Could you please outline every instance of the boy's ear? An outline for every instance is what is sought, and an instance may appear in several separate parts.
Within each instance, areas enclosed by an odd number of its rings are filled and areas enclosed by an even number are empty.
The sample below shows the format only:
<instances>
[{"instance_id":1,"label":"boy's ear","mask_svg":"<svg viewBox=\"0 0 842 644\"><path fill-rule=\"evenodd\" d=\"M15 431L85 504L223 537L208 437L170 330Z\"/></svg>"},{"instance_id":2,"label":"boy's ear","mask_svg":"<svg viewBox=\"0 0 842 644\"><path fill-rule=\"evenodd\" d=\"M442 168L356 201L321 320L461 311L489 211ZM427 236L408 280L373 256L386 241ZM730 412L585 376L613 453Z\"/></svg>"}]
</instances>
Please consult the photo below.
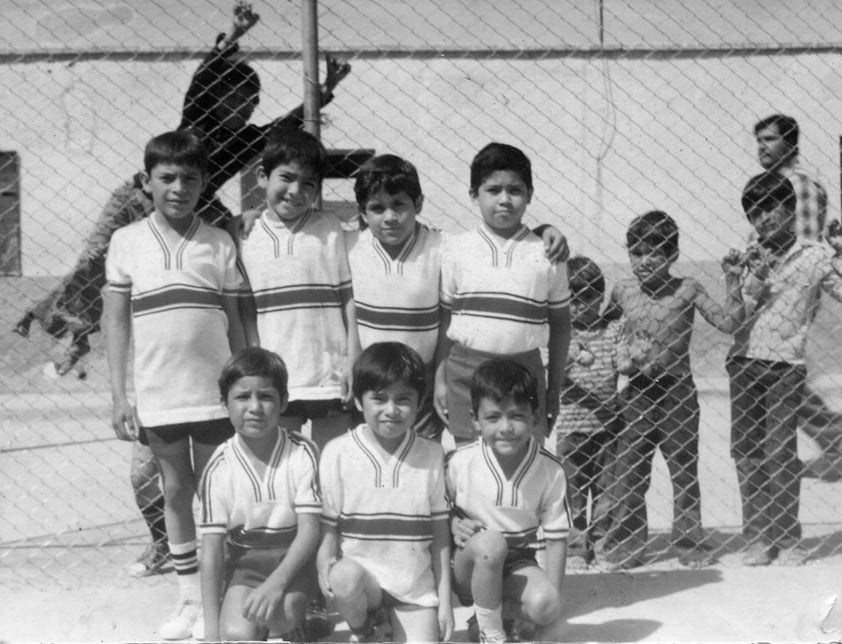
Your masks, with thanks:
<instances>
[{"instance_id":1,"label":"boy's ear","mask_svg":"<svg viewBox=\"0 0 842 644\"><path fill-rule=\"evenodd\" d=\"M534 189L528 189L527 194L527 204L530 204L531 202L532 197L534 193Z\"/></svg>"},{"instance_id":2,"label":"boy's ear","mask_svg":"<svg viewBox=\"0 0 842 644\"><path fill-rule=\"evenodd\" d=\"M145 171L138 173L140 178L141 186L142 191L149 196L151 194L151 190L149 185L150 179L149 174Z\"/></svg>"},{"instance_id":3,"label":"boy's ear","mask_svg":"<svg viewBox=\"0 0 842 644\"><path fill-rule=\"evenodd\" d=\"M354 403L357 410L361 412L363 411L361 400L355 397L354 399Z\"/></svg>"},{"instance_id":4,"label":"boy's ear","mask_svg":"<svg viewBox=\"0 0 842 644\"><path fill-rule=\"evenodd\" d=\"M475 412L471 409L470 416L473 428L479 436L481 433L481 429Z\"/></svg>"},{"instance_id":5,"label":"boy's ear","mask_svg":"<svg viewBox=\"0 0 842 644\"><path fill-rule=\"evenodd\" d=\"M265 189L268 182L268 177L262 165L262 164L258 166L256 174L257 174L258 185L263 189Z\"/></svg>"},{"instance_id":6,"label":"boy's ear","mask_svg":"<svg viewBox=\"0 0 842 644\"><path fill-rule=\"evenodd\" d=\"M289 398L288 392L282 395L280 401L280 413L283 414L286 410L288 406Z\"/></svg>"},{"instance_id":7,"label":"boy's ear","mask_svg":"<svg viewBox=\"0 0 842 644\"><path fill-rule=\"evenodd\" d=\"M418 198L414 202L415 212L416 216L418 213L419 215L422 210L424 202L424 195L420 194Z\"/></svg>"}]
</instances>

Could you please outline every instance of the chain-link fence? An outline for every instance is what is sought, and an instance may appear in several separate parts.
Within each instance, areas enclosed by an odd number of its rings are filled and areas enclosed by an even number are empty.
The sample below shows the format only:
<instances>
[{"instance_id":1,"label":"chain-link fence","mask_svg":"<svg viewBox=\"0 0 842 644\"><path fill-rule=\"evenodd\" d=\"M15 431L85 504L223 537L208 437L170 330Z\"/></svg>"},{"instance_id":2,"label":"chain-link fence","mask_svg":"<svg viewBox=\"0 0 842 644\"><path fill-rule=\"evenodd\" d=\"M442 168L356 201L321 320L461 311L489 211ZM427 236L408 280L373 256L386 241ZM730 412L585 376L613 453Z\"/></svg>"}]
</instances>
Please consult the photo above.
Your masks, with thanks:
<instances>
[{"instance_id":1,"label":"chain-link fence","mask_svg":"<svg viewBox=\"0 0 842 644\"><path fill-rule=\"evenodd\" d=\"M573 253L591 256L606 274L609 289L630 272L625 230L635 216L656 208L672 215L680 231L680 258L674 273L695 278L718 303L727 301L719 260L730 247L745 248L751 228L739 202L745 181L760 171L753 125L773 112L793 115L800 125L799 162L828 192L827 220L838 218L840 79L838 25L842 12L833 2L625 2L618 0L482 2L369 0L364 2L325 0L319 7L320 48L347 59L353 68L322 113L322 138L329 149L398 153L418 166L425 195L422 219L449 233L475 226L480 219L468 195L468 163L480 147L493 140L515 143L531 157L536 183L527 223L551 223L567 234ZM140 550L148 538L129 483L130 446L114 439L110 426L110 397L102 340L84 318L53 316L55 299L12 333L22 316L58 286L57 297L75 297L60 280L73 266L106 202L140 169L143 145L151 135L177 127L192 74L230 22L231 7L221 0L129 4L94 0L81 7L73 3L0 2L6 25L0 37L0 134L0 259L4 271L0 369L3 440L0 463L4 523L0 536L0 558L21 575L131 555L122 546ZM676 490L704 527L706 542L719 554L742 547L743 496L760 503L746 462L738 477L730 446L731 416L726 356L734 338L707 325L697 312L690 352L700 408L698 473L701 509L693 491ZM838 304L825 296L808 334L808 367L819 430L798 434L798 456L812 466L800 484L800 517L806 547L817 557L837 549L841 518L836 480L841 378L836 341ZM300 6L289 2L254 6L262 19L240 42L263 85L253 123L265 124L302 102ZM624 468L637 471L635 520L639 522L643 495L648 513L649 557L668 556L674 496L665 462L656 454L651 480L626 459ZM352 182L339 178L325 182L325 207L346 218L354 214ZM234 178L219 189L220 200L233 211L255 206ZM685 411L665 413L663 400L650 397L646 413L679 424ZM99 282L81 294L87 316ZM574 342L572 355L582 365L587 343ZM797 382L789 372L763 390ZM788 494L798 489L798 472L789 471Z\"/></svg>"}]
</instances>

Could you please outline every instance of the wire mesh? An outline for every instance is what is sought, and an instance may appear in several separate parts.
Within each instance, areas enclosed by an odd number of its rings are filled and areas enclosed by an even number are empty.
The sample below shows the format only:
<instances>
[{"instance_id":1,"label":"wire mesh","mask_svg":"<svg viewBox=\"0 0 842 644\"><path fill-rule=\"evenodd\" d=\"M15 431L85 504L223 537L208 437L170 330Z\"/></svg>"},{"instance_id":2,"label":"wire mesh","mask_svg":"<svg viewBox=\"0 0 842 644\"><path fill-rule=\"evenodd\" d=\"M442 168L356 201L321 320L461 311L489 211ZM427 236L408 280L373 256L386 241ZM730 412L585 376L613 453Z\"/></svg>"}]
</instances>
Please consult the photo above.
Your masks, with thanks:
<instances>
[{"instance_id":1,"label":"wire mesh","mask_svg":"<svg viewBox=\"0 0 842 644\"><path fill-rule=\"evenodd\" d=\"M319 6L320 47L350 62L353 68L322 113L322 138L328 149L392 152L417 165L426 197L421 219L449 234L473 227L480 221L468 193L468 165L475 152L492 140L514 143L531 156L536 190L527 213L527 224L552 223L566 234L574 254L588 255L601 266L610 288L630 274L625 231L634 217L652 209L666 211L678 225L681 252L674 273L694 278L716 302L725 303L725 282L718 262L730 247L745 248L752 230L739 203L745 180L760 171L753 125L771 113L791 114L800 123L799 164L829 193L827 220L838 219L840 46L835 29L842 10L829 0L799 3L585 0L496 2L325 0ZM103 343L96 325L105 239L90 237L115 190L128 191L137 202L130 218L144 217L143 197L129 183L142 166L142 148L149 136L177 127L190 78L230 21L230 5L220 0L189 0L175 4L91 1L85 4L1 2L8 27L0 36L0 69L3 157L0 191L0 259L4 273L0 369L3 428L0 487L5 522L0 535L0 558L12 564L30 560L45 572L102 556L127 558L149 541L129 483L130 446L116 440L110 428L110 398ZM621 433L613 447L637 451L608 459L636 472L636 541L629 558L664 555L683 533L677 527L685 500L705 542L718 554L744 545L740 481L748 486L730 451L731 399L725 360L734 338L709 326L696 314L689 348L699 411L688 449L699 479L685 490L663 449L677 433L662 423L645 437ZM824 296L808 332L807 371L818 430L796 434L798 456L810 466L801 480L798 514L807 548L821 555L839 527L840 356L835 339L838 303ZM288 112L301 102L300 10L293 2L255 6L262 20L240 40L243 51L261 79L260 102L251 120L261 125ZM348 220L356 215L351 180L336 178L324 186L325 207ZM235 213L260 202L249 194L249 179L233 178L217 191L223 205ZM665 413L663 400L650 398L634 416L676 421L684 411ZM40 302L39 318L13 335L12 327ZM78 307L69 315L53 315L69 300ZM76 282L63 277L82 267ZM585 352L574 342L573 361Z\"/></svg>"}]
</instances>

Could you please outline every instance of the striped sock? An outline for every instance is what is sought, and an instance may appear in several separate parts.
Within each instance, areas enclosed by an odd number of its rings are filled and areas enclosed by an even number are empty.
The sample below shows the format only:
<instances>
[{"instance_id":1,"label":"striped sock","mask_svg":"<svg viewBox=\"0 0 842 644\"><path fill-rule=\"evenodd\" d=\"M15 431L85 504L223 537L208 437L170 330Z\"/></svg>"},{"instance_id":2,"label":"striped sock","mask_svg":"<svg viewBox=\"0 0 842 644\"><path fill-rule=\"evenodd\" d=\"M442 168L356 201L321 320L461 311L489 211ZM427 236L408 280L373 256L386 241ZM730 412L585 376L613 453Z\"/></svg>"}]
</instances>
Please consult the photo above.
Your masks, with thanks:
<instances>
[{"instance_id":1,"label":"striped sock","mask_svg":"<svg viewBox=\"0 0 842 644\"><path fill-rule=\"evenodd\" d=\"M188 542L179 544L169 543L169 548L176 573L179 577L183 576L198 575L197 545L195 539Z\"/></svg>"}]
</instances>

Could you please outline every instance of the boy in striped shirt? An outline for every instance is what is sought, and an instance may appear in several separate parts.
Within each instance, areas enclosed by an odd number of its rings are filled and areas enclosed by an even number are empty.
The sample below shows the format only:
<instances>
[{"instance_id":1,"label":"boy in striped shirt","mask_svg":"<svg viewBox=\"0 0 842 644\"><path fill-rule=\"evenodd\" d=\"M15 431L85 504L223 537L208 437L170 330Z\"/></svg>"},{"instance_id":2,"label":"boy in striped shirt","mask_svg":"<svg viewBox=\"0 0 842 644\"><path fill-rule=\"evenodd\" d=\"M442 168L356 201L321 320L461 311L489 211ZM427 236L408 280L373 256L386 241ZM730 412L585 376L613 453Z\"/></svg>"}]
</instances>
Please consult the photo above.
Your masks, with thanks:
<instances>
[{"instance_id":1,"label":"boy in striped shirt","mask_svg":"<svg viewBox=\"0 0 842 644\"><path fill-rule=\"evenodd\" d=\"M537 628L534 641L559 641L562 622L561 612L569 520L565 475L560 462L535 439L534 431L539 405L536 379L526 367L510 359L498 358L482 363L473 376L471 386L472 422L480 438L449 454L446 469L447 491L451 506L453 540L456 547L453 557L454 589L464 603L473 602L480 642L502 642L507 640L503 620L503 600L510 600L519 606L522 617ZM544 568L539 567L535 556L538 549L544 549Z\"/></svg>"},{"instance_id":2,"label":"boy in striped shirt","mask_svg":"<svg viewBox=\"0 0 842 644\"><path fill-rule=\"evenodd\" d=\"M550 264L544 256L542 241L521 222L533 194L531 162L519 148L501 143L490 143L477 154L471 164L470 193L484 220L479 228L450 238L442 251L441 276L442 327L447 330L447 345L441 354L447 358L437 366L435 401L438 410L448 418L450 430L458 443L472 440L476 435L471 423L469 388L472 374L478 365L493 357L507 356L525 365L535 376L539 389L539 411L535 425L536 437L543 441L547 432L547 415L554 417L558 407L560 387L564 378L570 334L569 295L566 264ZM548 348L548 376L545 372L540 350Z\"/></svg>"}]
</instances>

